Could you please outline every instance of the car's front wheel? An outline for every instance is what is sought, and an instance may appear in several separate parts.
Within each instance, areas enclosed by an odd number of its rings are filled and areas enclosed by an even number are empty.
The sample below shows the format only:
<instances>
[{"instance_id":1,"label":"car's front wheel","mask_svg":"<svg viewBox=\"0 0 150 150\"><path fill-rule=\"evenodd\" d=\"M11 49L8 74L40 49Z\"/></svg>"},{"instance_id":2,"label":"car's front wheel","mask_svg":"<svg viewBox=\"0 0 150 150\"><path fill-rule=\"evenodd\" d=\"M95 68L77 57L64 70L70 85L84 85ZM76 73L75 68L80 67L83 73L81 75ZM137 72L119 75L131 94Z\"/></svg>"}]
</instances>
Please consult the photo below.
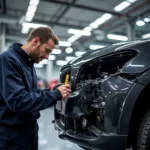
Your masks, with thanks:
<instances>
[{"instance_id":1,"label":"car's front wheel","mask_svg":"<svg viewBox=\"0 0 150 150\"><path fill-rule=\"evenodd\" d=\"M150 109L145 115L141 123L138 131L136 143L134 147L133 146L133 150L150 150Z\"/></svg>"}]
</instances>

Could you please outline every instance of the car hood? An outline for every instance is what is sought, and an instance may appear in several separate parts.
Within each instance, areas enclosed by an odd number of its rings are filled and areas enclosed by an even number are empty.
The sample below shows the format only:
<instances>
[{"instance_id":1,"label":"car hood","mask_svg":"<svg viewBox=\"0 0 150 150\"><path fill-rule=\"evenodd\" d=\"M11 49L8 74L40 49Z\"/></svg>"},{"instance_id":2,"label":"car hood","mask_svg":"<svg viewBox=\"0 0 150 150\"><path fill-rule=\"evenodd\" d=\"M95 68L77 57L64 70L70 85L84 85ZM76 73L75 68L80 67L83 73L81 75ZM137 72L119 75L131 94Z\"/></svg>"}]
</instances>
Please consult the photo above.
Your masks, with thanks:
<instances>
[{"instance_id":1,"label":"car hood","mask_svg":"<svg viewBox=\"0 0 150 150\"><path fill-rule=\"evenodd\" d=\"M142 45L146 43L147 41L149 45L150 44L150 40L148 41L144 40L146 41L142 41L142 40L140 41L136 41L124 42L118 43L111 45L111 46L96 50L92 50L87 52L81 56L79 57L77 57L66 64L65 66L72 65L76 67L81 66L83 64L84 64L89 61L98 57L104 56L112 53L117 51L121 51L127 49L133 49L138 51L141 52L139 48L139 45Z\"/></svg>"}]
</instances>

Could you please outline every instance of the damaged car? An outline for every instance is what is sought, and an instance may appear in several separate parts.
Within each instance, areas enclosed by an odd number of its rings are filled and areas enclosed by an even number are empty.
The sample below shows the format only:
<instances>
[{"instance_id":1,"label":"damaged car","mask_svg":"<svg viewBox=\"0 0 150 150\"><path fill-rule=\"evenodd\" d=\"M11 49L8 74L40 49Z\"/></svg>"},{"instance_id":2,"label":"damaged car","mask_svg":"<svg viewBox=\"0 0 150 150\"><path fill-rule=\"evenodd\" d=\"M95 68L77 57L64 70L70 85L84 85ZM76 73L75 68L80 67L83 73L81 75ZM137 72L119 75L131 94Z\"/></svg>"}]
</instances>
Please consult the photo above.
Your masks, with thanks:
<instances>
[{"instance_id":1,"label":"damaged car","mask_svg":"<svg viewBox=\"0 0 150 150\"><path fill-rule=\"evenodd\" d=\"M58 133L59 138L75 143L85 150L124 150L131 147L135 150L150 150L150 75L150 40L142 40L140 41L133 41L114 44L105 48L87 52L81 56L74 59L61 67L60 76L60 82L64 84L66 75L69 75L69 82L71 85L72 91L70 97L65 100L58 100L54 108L54 126Z\"/></svg>"}]
</instances>

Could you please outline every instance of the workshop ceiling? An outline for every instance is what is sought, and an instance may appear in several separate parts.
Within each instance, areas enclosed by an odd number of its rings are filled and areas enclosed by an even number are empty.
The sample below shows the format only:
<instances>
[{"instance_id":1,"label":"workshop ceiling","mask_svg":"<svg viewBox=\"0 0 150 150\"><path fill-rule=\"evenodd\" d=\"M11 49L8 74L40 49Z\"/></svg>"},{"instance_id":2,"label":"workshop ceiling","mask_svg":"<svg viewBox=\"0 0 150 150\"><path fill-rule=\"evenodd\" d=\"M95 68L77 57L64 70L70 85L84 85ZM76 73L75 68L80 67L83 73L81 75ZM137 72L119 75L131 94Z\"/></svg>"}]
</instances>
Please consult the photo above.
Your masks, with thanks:
<instances>
[{"instance_id":1,"label":"workshop ceiling","mask_svg":"<svg viewBox=\"0 0 150 150\"><path fill-rule=\"evenodd\" d=\"M52 27L62 42L63 41L67 41L71 42L71 47L73 50L73 52L68 53L64 50L70 46L63 46L58 47L64 52L60 55L54 54L56 58L54 62L57 60L65 60L66 56L77 56L76 52L79 51L83 52L88 51L92 49L96 49L96 47L90 48L90 45L106 46L114 43L129 40L133 40L142 39L143 35L150 33L150 0L101 0L0 0L0 22L6 26L6 44L10 45L13 42L23 42L27 39L28 34L33 27L26 27L30 29L22 34L23 27L23 23L32 23L37 24L48 25ZM37 7L35 10L31 7L29 17L31 18L27 21L25 17L30 3L32 1L32 5L36 5ZM124 36L122 41L120 37L112 40L114 34L117 35ZM79 31L70 30L70 32L76 32L74 33L68 33L69 29L81 30ZM114 10L114 8L121 3L123 4ZM122 6L127 8L119 10ZM97 19L98 24L93 23ZM137 21L139 21L139 25L136 25ZM34 10L36 12L31 14Z\"/></svg>"}]
</instances>

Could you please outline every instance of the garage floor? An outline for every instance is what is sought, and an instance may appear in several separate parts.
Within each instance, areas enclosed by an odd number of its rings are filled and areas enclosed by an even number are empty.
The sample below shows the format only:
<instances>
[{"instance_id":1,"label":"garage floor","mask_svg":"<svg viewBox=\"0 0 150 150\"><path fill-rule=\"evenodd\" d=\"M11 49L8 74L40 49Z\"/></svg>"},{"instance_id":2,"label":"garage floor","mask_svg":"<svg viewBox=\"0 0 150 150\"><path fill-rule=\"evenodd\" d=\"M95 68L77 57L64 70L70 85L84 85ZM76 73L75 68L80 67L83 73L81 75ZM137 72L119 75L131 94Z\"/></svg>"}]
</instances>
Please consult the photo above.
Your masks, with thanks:
<instances>
[{"instance_id":1,"label":"garage floor","mask_svg":"<svg viewBox=\"0 0 150 150\"><path fill-rule=\"evenodd\" d=\"M52 123L51 123L54 117L53 116L53 108L49 108L49 109L42 111L41 112L41 117L38 121L39 127L39 150L82 150L81 148L74 144L68 141L62 140L58 138L58 132L54 130L54 127ZM130 150L132 149L127 149Z\"/></svg>"},{"instance_id":2,"label":"garage floor","mask_svg":"<svg viewBox=\"0 0 150 150\"><path fill-rule=\"evenodd\" d=\"M39 150L81 150L81 148L76 145L71 143L71 142L59 139L58 136L58 132L54 130L54 127L52 123L50 122L54 119L53 112L53 108L49 108L49 109L42 111L41 112L41 117L38 121L39 127Z\"/></svg>"}]
</instances>

